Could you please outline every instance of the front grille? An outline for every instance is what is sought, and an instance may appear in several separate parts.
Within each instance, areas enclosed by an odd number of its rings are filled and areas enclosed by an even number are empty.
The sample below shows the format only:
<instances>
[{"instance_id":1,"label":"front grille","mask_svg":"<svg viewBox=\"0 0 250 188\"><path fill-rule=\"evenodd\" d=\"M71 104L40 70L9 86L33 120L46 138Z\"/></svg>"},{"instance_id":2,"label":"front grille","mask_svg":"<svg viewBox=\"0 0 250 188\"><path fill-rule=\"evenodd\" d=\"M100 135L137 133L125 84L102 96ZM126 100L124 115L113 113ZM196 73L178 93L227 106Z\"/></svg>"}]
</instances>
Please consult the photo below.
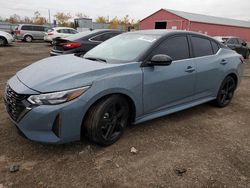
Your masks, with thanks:
<instances>
[{"instance_id":1,"label":"front grille","mask_svg":"<svg viewBox=\"0 0 250 188\"><path fill-rule=\"evenodd\" d=\"M15 122L18 122L22 116L26 113L26 107L23 102L27 99L28 96L26 95L16 93L9 85L6 86L5 95L5 102L7 111L11 117Z\"/></svg>"}]
</instances>

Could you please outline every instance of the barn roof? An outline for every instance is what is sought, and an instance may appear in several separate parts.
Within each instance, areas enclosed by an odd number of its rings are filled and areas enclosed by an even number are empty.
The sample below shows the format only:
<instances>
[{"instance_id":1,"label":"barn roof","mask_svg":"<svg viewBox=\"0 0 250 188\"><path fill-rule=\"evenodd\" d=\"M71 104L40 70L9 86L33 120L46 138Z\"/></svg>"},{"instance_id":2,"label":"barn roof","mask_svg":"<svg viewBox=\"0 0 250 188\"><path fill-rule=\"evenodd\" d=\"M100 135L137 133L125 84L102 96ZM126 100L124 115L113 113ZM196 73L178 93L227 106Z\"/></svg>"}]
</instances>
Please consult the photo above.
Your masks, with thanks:
<instances>
[{"instance_id":1,"label":"barn roof","mask_svg":"<svg viewBox=\"0 0 250 188\"><path fill-rule=\"evenodd\" d=\"M242 27L246 27L250 28L250 21L245 21L232 19L220 17L211 16L199 14L193 13L191 13L180 11L168 9L163 9L165 10L176 15L191 21L198 22L207 23L223 25L235 26Z\"/></svg>"}]
</instances>

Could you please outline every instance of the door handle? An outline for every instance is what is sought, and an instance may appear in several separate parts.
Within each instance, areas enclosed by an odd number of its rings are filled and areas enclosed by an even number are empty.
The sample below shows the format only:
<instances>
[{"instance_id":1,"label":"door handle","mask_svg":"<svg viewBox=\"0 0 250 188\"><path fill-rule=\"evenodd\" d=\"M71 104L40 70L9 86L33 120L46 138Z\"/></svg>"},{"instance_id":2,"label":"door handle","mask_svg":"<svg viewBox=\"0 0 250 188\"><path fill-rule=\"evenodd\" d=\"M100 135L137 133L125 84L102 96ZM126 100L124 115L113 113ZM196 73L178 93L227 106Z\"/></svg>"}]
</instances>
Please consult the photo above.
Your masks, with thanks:
<instances>
[{"instance_id":1,"label":"door handle","mask_svg":"<svg viewBox=\"0 0 250 188\"><path fill-rule=\"evenodd\" d=\"M220 64L225 65L228 63L224 58L223 60L221 60Z\"/></svg>"},{"instance_id":2,"label":"door handle","mask_svg":"<svg viewBox=\"0 0 250 188\"><path fill-rule=\"evenodd\" d=\"M191 66L188 66L185 71L186 72L191 73L195 71L195 68Z\"/></svg>"}]
</instances>

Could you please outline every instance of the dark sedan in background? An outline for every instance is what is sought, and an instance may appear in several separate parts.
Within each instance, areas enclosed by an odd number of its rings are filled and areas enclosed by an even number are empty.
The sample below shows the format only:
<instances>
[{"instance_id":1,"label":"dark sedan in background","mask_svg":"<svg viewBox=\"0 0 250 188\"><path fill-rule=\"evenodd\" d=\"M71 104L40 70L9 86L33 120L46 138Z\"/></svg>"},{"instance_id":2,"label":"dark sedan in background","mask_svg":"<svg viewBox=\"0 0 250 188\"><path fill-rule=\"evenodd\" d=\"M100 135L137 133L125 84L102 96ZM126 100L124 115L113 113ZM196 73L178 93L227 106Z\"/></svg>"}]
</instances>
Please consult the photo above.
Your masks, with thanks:
<instances>
[{"instance_id":1,"label":"dark sedan in background","mask_svg":"<svg viewBox=\"0 0 250 188\"><path fill-rule=\"evenodd\" d=\"M70 54L83 55L90 50L96 46L109 39L122 33L122 31L106 29L99 29L97 30L89 31L85 31L66 38L62 38L56 39L53 42L53 47L50 53L51 55L52 56Z\"/></svg>"},{"instance_id":2,"label":"dark sedan in background","mask_svg":"<svg viewBox=\"0 0 250 188\"><path fill-rule=\"evenodd\" d=\"M238 37L228 36L217 36L213 38L217 39L220 43L221 42L233 50L234 50L238 53L242 55L245 59L248 59L249 57L250 52L250 48L248 47L246 42L242 39Z\"/></svg>"}]
</instances>

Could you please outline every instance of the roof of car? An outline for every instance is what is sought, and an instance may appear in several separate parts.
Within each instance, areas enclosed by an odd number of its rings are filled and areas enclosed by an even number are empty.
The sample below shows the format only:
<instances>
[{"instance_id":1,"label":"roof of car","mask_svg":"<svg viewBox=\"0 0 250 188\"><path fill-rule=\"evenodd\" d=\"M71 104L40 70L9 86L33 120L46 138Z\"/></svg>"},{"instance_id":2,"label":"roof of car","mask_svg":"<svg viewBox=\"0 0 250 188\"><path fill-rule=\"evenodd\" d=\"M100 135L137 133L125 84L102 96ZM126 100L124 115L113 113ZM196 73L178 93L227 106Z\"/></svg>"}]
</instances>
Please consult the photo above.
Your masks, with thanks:
<instances>
[{"instance_id":1,"label":"roof of car","mask_svg":"<svg viewBox=\"0 0 250 188\"><path fill-rule=\"evenodd\" d=\"M163 29L158 29L156 30L143 30L130 32L130 33L139 34L150 35L154 35L163 36L171 34L182 34L180 33L189 34L194 34L208 37L210 37L204 34L190 31L179 30Z\"/></svg>"},{"instance_id":2,"label":"roof of car","mask_svg":"<svg viewBox=\"0 0 250 188\"><path fill-rule=\"evenodd\" d=\"M217 38L215 37L220 38L239 38L241 37L233 36L216 36L213 38Z\"/></svg>"},{"instance_id":3,"label":"roof of car","mask_svg":"<svg viewBox=\"0 0 250 188\"><path fill-rule=\"evenodd\" d=\"M18 24L18 26L25 26L23 25L28 26L36 26L47 27L51 27L47 25L43 25L31 24Z\"/></svg>"},{"instance_id":4,"label":"roof of car","mask_svg":"<svg viewBox=\"0 0 250 188\"><path fill-rule=\"evenodd\" d=\"M75 28L67 27L55 27L52 29L73 29Z\"/></svg>"}]
</instances>

